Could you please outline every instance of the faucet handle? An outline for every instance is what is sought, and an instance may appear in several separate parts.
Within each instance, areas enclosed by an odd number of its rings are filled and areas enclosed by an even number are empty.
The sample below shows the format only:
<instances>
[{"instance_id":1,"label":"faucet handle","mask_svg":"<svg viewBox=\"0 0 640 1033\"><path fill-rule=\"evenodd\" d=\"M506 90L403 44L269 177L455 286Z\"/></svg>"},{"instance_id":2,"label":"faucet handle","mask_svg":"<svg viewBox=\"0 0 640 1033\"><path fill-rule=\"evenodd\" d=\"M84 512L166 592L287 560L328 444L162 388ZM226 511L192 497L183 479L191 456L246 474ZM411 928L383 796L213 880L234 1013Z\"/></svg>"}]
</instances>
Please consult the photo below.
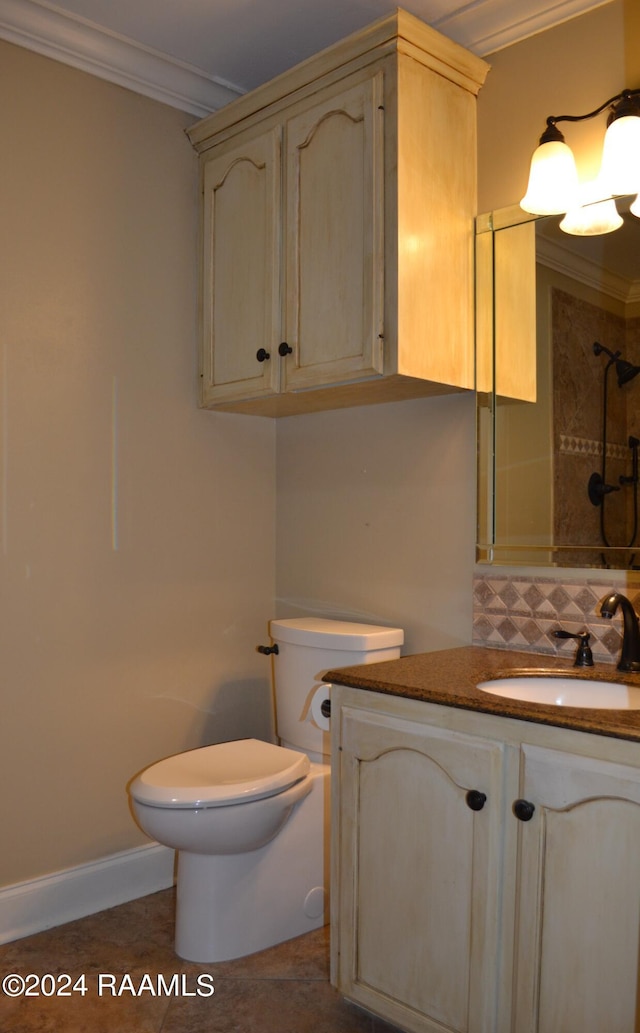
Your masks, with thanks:
<instances>
[{"instance_id":1,"label":"faucet handle","mask_svg":"<svg viewBox=\"0 0 640 1033\"><path fill-rule=\"evenodd\" d=\"M579 667L589 667L594 666L593 656L592 651L589 645L590 633L585 631L580 633L572 633L562 629L553 630L554 637L564 639L568 639L573 638L578 640L579 644L574 662L574 666Z\"/></svg>"}]
</instances>

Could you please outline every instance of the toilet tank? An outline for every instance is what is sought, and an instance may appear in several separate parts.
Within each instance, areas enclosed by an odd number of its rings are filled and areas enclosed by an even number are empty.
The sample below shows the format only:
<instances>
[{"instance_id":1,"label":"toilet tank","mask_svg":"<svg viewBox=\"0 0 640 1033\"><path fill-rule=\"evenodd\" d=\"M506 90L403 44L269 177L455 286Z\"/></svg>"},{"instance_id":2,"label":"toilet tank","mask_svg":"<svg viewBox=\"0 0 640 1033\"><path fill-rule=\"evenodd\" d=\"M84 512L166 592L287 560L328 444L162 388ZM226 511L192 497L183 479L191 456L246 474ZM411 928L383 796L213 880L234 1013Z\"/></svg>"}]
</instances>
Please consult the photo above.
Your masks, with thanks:
<instances>
[{"instance_id":1,"label":"toilet tank","mask_svg":"<svg viewBox=\"0 0 640 1033\"><path fill-rule=\"evenodd\" d=\"M333 668L397 659L405 636L402 629L311 617L270 621L270 635L279 652L273 655L274 689L277 734L281 743L320 756L329 756L328 723L312 713L312 704L315 696L329 695L328 686L322 684L323 673ZM317 712L317 704L313 708Z\"/></svg>"}]
</instances>

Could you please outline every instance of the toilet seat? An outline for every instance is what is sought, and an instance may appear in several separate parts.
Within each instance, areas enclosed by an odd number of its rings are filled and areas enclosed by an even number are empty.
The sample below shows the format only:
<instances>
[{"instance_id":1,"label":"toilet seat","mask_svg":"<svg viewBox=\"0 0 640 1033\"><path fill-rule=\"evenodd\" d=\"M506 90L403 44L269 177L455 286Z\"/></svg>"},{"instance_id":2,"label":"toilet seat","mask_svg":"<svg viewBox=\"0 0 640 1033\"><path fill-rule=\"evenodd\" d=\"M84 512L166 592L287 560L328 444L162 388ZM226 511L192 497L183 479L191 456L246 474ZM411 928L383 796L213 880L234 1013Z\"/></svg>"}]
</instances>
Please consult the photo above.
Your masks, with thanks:
<instances>
[{"instance_id":1,"label":"toilet seat","mask_svg":"<svg viewBox=\"0 0 640 1033\"><path fill-rule=\"evenodd\" d=\"M130 793L137 801L151 806L171 808L222 807L262 799L282 792L307 775L310 768L310 761L306 754L255 739L243 739L195 749L166 758L152 765L139 774L130 785Z\"/></svg>"}]
</instances>

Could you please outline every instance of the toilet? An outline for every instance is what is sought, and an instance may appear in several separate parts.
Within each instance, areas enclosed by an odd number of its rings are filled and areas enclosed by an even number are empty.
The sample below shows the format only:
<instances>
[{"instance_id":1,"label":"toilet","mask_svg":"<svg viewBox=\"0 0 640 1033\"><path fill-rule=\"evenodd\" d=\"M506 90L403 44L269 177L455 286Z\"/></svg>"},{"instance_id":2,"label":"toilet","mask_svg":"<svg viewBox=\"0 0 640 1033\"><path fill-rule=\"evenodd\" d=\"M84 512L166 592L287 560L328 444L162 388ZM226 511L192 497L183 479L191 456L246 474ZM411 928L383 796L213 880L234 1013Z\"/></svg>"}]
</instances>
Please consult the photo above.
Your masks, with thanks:
<instances>
[{"instance_id":1,"label":"toilet","mask_svg":"<svg viewBox=\"0 0 640 1033\"><path fill-rule=\"evenodd\" d=\"M403 640L402 629L317 618L299 618L270 621L271 647L259 647L272 655L277 745L252 738L201 747L160 760L136 775L128 787L134 818L147 836L178 851L175 950L182 959L203 963L228 960L256 952L316 928L328 922L329 866L330 749L327 702L331 687L321 681L323 673L332 668L398 658Z\"/></svg>"}]
</instances>

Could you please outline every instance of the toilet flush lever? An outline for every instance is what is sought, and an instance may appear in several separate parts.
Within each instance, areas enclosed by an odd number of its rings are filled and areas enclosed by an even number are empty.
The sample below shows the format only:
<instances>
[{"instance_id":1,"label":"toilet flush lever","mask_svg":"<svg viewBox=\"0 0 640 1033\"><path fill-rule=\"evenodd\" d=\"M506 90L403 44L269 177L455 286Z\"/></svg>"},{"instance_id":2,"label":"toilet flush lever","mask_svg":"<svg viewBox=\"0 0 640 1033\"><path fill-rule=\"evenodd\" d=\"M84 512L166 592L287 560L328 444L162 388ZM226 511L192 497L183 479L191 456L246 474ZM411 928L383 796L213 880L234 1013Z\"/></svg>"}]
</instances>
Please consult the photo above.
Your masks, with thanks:
<instances>
[{"instance_id":1,"label":"toilet flush lever","mask_svg":"<svg viewBox=\"0 0 640 1033\"><path fill-rule=\"evenodd\" d=\"M277 644L275 644L272 646L259 645L257 648L258 652L266 655L277 654L279 653L279 648Z\"/></svg>"}]
</instances>

